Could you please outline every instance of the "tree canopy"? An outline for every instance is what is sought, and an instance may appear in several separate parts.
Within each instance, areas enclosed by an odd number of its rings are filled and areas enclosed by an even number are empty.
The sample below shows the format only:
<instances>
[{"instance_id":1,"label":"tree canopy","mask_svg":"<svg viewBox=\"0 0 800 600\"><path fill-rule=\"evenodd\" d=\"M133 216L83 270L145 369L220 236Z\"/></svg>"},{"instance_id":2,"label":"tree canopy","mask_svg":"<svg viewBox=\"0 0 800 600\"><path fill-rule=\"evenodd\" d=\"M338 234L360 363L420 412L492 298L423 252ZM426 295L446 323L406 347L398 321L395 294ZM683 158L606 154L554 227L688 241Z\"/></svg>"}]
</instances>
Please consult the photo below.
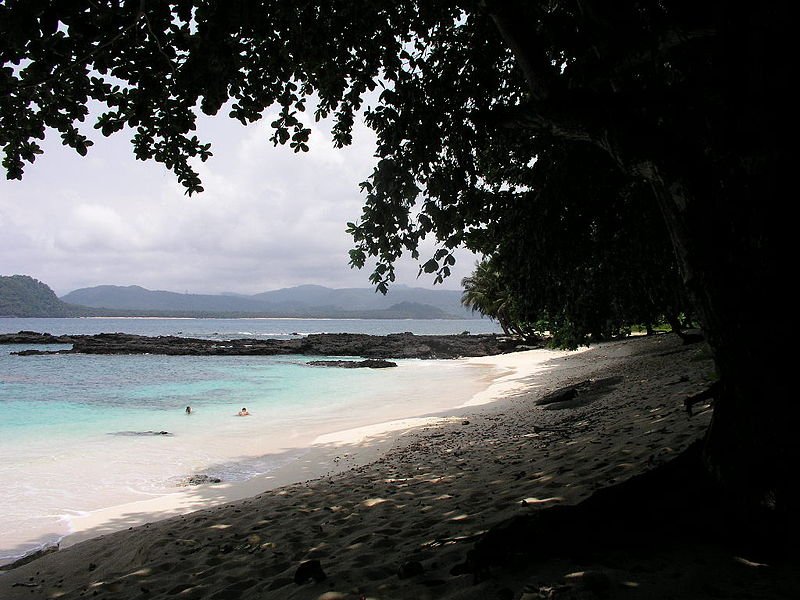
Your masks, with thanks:
<instances>
[{"instance_id":1,"label":"tree canopy","mask_svg":"<svg viewBox=\"0 0 800 600\"><path fill-rule=\"evenodd\" d=\"M3 69L0 84L0 139L8 178L21 178L25 164L34 161L49 127L59 132L64 143L84 155L92 143L82 125L93 100L105 107L93 127L106 135L128 128L136 158L156 160L175 172L189 194L203 190L192 161L210 158L211 147L194 135L197 109L209 115L224 110L244 124L259 119L273 105L280 109L271 140L304 152L311 131L298 120L298 112L313 110L316 118L332 116L335 145L348 145L356 113L362 110L367 123L378 133L378 160L371 178L362 185L366 195L363 218L349 228L357 242L350 259L359 268L372 255L378 259L372 280L382 291L393 278L392 264L403 251L415 254L420 238L434 234L442 246L434 257L425 257L423 269L444 278L453 262L451 251L459 245L486 246L485 227L526 200L528 190L545 182L531 180L528 167L532 159L547 160L554 144L564 137L556 115L547 123L520 122L521 110L534 99L553 114L608 110L610 95L615 95L613 110L626 116L627 128L645 136L642 126L667 132L677 119L690 117L668 106L657 115L649 115L641 97L673 92L701 80L705 66L694 64L689 82L680 62L698 55L687 50L705 42L706 34L687 29L705 17L700 9L676 32L675 21L691 16L654 2L647 10L627 5L606 15L592 15L583 4L519 3L516 15L534 25L536 45L548 76L548 97L534 98L526 83L526 69L521 67L495 23L507 19L482 2L321 2L291 3L261 0L150 2L6 2L0 9ZM631 38L605 39L611 18L625 22Z\"/></svg>"},{"instance_id":2,"label":"tree canopy","mask_svg":"<svg viewBox=\"0 0 800 600\"><path fill-rule=\"evenodd\" d=\"M497 318L507 331L531 334L549 332L555 345L570 347L606 339L629 331L635 325L652 326L662 321L680 333L680 315L691 314L692 308L683 286L668 235L649 190L636 181L626 179L606 160L585 148L572 149L569 153L560 148L528 170L531 191L519 194L520 202L497 216L495 226L503 233L489 235L479 247L491 259L478 265L473 276L464 280L465 291L471 292L477 281L483 297L472 303L481 313ZM537 185L540 180L548 181L548 186Z\"/></svg>"},{"instance_id":3,"label":"tree canopy","mask_svg":"<svg viewBox=\"0 0 800 600\"><path fill-rule=\"evenodd\" d=\"M272 141L305 152L310 134L297 115L309 109L317 118L332 117L335 145L348 145L357 112L377 134L376 165L362 187L365 197L362 218L348 227L356 242L349 259L358 268L375 258L371 281L383 292L394 278L393 262L406 251L439 280L448 275L460 243L491 256L534 308L565 306L569 317L587 332L597 327L596 307L618 301L628 312L646 305L640 294L656 290L657 305L670 306L674 275L679 271L713 351L721 384L705 454L710 470L757 505L784 506L792 484L779 466L799 454L783 414L798 409L788 402L782 361L768 361L758 345L788 350L785 340L773 330L754 332L754 316L772 314L785 295L780 271L790 219L777 181L791 171L782 139L789 113L790 15L787 2L739 4L674 0L526 2L493 0L453 2L335 0L125 1L6 0L0 7L0 143L8 176L17 179L42 150L39 143L50 127L59 132L64 143L84 155L91 143L80 126L94 101L105 107L94 126L105 136L128 128L137 159L159 161L174 172L189 194L203 190L191 161L208 159L212 149L193 134L197 110L213 115L221 110L247 124L275 105ZM433 257L418 257L419 241L434 235L440 244ZM613 297L603 297L614 280ZM758 372L758 382L743 374Z\"/></svg>"}]
</instances>

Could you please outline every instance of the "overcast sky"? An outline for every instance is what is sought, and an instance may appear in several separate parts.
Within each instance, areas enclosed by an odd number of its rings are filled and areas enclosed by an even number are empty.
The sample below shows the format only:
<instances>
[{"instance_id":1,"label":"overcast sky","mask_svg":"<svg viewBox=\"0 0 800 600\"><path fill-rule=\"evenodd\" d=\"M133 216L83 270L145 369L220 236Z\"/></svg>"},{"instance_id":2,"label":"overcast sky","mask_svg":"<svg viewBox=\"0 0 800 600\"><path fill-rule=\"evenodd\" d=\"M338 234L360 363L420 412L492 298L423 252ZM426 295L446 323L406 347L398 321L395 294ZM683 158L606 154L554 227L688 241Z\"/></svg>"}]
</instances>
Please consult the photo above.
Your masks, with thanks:
<instances>
[{"instance_id":1,"label":"overcast sky","mask_svg":"<svg viewBox=\"0 0 800 600\"><path fill-rule=\"evenodd\" d=\"M23 181L0 180L0 275L26 274L45 282L61 295L77 288L105 284L132 285L190 293L254 293L308 283L337 287L369 287L370 262L362 271L349 269L347 252L353 243L345 232L346 222L358 220L363 199L357 185L370 174L374 159L374 135L363 126L356 128L353 146L342 150L333 149L327 130L313 127L311 151L303 155L270 144L269 116L246 128L225 116L202 119L198 133L202 140L212 142L213 157L199 168L206 192L188 198L172 173L155 163L135 161L125 131L106 139L94 130L90 137L95 143L85 158L60 145L59 137L52 134L44 144L45 154L27 168ZM417 263L408 259L398 265L398 284L433 288L430 274L417 278ZM457 289L462 278L471 272L475 258L462 250L452 277L440 288Z\"/></svg>"}]
</instances>

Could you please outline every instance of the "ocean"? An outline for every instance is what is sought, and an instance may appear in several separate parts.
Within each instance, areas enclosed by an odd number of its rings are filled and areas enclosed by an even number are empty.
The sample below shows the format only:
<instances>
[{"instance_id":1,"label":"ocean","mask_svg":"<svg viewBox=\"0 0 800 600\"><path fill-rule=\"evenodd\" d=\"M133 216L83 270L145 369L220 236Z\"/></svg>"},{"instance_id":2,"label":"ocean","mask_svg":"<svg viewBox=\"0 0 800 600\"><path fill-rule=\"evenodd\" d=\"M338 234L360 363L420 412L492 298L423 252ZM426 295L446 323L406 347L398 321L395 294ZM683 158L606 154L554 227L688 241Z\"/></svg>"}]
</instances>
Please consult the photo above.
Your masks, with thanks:
<instances>
[{"instance_id":1,"label":"ocean","mask_svg":"<svg viewBox=\"0 0 800 600\"><path fill-rule=\"evenodd\" d=\"M467 332L474 334L502 332L497 324L488 319L432 319L428 320L402 319L303 319L277 318L235 319L153 318L0 318L0 333L15 333L21 330L44 332L56 335L69 334L91 334L117 332L144 335L170 335L214 339L230 339L248 337L283 339L316 333L362 333L374 335L385 335L393 333L411 332L419 335L428 334L446 335Z\"/></svg>"},{"instance_id":2,"label":"ocean","mask_svg":"<svg viewBox=\"0 0 800 600\"><path fill-rule=\"evenodd\" d=\"M0 346L0 506L0 565L47 544L55 542L71 532L70 519L92 511L174 492L186 477L201 474L236 483L264 474L300 457L317 435L460 406L485 387L492 374L488 368L457 361L400 360L394 369L336 369L307 366L307 356L238 357L58 355L21 357L8 354L28 346ZM291 337L315 332L394 333L479 333L496 331L488 320L437 321L254 319L102 319L0 319L0 333L28 330L60 334L115 332L228 339L240 337ZM235 417L243 406L252 414L247 418Z\"/></svg>"}]
</instances>

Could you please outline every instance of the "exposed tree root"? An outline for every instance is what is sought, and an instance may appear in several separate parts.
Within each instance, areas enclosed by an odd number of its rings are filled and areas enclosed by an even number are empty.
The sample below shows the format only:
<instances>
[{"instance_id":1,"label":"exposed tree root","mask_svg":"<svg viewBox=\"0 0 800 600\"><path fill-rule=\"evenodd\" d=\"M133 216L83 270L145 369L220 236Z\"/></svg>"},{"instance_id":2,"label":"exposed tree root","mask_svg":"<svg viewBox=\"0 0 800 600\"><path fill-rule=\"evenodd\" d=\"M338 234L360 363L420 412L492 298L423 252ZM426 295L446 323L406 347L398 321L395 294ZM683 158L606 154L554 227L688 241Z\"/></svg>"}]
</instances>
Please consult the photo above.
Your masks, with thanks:
<instances>
[{"instance_id":1,"label":"exposed tree root","mask_svg":"<svg viewBox=\"0 0 800 600\"><path fill-rule=\"evenodd\" d=\"M689 417L693 416L693 407L697 404L709 400L713 400L721 391L720 381L715 382L705 390L687 397L684 401L684 406Z\"/></svg>"}]
</instances>

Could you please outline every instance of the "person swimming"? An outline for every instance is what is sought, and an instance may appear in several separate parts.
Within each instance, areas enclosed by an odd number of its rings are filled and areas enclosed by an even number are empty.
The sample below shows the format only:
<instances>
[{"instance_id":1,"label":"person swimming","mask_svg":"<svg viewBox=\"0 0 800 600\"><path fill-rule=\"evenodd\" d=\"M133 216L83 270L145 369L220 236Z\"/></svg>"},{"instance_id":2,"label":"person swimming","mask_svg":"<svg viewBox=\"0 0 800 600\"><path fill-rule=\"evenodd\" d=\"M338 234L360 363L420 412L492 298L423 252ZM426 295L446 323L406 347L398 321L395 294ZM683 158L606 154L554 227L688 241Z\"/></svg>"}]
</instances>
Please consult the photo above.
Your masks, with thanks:
<instances>
[{"instance_id":1,"label":"person swimming","mask_svg":"<svg viewBox=\"0 0 800 600\"><path fill-rule=\"evenodd\" d=\"M238 416L250 416L250 414L245 406L238 412Z\"/></svg>"},{"instance_id":2,"label":"person swimming","mask_svg":"<svg viewBox=\"0 0 800 600\"><path fill-rule=\"evenodd\" d=\"M187 406L185 410L185 413L188 415L192 414L192 410L191 406Z\"/></svg>"}]
</instances>

